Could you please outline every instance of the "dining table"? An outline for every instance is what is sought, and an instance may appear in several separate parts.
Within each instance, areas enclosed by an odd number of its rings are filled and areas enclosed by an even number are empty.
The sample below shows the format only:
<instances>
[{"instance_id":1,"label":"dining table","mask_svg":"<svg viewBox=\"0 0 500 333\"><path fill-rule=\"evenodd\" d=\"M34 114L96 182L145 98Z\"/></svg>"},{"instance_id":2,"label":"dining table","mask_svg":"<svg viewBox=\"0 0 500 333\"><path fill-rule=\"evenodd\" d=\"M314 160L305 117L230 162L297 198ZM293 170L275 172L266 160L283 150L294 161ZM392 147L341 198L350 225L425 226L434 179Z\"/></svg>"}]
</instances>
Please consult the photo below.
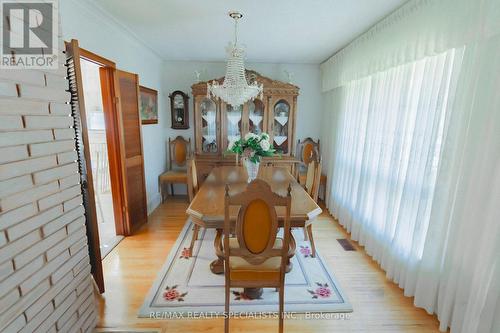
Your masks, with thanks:
<instances>
[{"instance_id":1,"label":"dining table","mask_svg":"<svg viewBox=\"0 0 500 333\"><path fill-rule=\"evenodd\" d=\"M217 231L214 241L214 252L217 258L209 265L213 274L224 274L223 236L224 220L224 208L225 186L229 185L229 196L244 191L248 183L248 175L246 169L242 166L220 166L212 169L194 197L186 211L194 224L207 229L213 228ZM291 204L290 223L292 228L304 227L306 222L313 220L323 211L286 168L267 166L260 166L257 178L264 180L269 184L273 192L286 197L289 184L291 188ZM290 260L295 254L296 242L291 232L288 260L287 273L293 268ZM279 226L283 226L285 214L285 207L276 207ZM229 213L231 221L236 221L239 208L231 206Z\"/></svg>"}]
</instances>

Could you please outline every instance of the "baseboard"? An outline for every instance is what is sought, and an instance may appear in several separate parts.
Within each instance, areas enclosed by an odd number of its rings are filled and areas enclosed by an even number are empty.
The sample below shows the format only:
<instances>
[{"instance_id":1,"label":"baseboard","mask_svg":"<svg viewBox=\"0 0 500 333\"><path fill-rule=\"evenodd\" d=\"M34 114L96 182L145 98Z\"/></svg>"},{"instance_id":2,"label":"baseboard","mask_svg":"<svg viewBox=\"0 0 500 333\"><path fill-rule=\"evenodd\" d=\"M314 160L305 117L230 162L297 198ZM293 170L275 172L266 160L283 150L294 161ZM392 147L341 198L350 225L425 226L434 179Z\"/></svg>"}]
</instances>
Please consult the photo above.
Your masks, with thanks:
<instances>
[{"instance_id":1,"label":"baseboard","mask_svg":"<svg viewBox=\"0 0 500 333\"><path fill-rule=\"evenodd\" d=\"M153 197L148 201L148 217L161 203L161 197L160 193L155 193L151 196Z\"/></svg>"}]
</instances>

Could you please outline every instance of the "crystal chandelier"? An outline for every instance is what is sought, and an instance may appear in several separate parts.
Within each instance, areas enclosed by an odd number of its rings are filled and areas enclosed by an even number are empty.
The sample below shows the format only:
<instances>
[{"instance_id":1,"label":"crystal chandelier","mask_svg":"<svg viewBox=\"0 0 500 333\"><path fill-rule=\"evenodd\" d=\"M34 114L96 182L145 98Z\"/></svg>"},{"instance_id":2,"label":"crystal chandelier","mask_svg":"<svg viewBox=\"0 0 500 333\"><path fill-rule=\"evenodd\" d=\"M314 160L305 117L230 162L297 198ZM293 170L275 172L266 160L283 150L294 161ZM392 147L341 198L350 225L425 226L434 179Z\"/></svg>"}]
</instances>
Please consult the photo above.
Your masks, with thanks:
<instances>
[{"instance_id":1,"label":"crystal chandelier","mask_svg":"<svg viewBox=\"0 0 500 333\"><path fill-rule=\"evenodd\" d=\"M244 60L245 52L243 47L239 45L237 36L238 20L242 18L242 14L238 12L230 12L229 16L235 20L235 32L234 43L230 43L226 49L228 58L227 60L226 73L223 84L221 86L215 79L211 84L207 82L207 97L211 95L216 98L219 98L234 108L238 107L246 102L255 98L260 94L262 100L263 85L256 82L252 82L248 84L245 73Z\"/></svg>"}]
</instances>

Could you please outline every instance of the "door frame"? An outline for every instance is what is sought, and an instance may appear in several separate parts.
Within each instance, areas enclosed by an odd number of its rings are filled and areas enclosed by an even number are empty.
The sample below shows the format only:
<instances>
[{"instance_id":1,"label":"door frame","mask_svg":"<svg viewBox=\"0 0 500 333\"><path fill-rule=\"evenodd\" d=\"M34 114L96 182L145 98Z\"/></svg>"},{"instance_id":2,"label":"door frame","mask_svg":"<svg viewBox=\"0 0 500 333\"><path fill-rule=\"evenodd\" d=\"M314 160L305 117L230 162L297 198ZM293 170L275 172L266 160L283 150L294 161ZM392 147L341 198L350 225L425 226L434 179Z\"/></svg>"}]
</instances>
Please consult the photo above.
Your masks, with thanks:
<instances>
[{"instance_id":1,"label":"door frame","mask_svg":"<svg viewBox=\"0 0 500 333\"><path fill-rule=\"evenodd\" d=\"M106 137L108 152L109 167L115 225L116 234L126 236L130 235L125 224L124 208L125 206L125 196L122 181L123 169L121 156L122 148L120 144L122 140L120 138L120 126L118 114L117 99L115 91L115 84L116 64L112 61L80 47L80 57L84 59L92 62L100 66L100 78L102 101L106 127Z\"/></svg>"}]
</instances>

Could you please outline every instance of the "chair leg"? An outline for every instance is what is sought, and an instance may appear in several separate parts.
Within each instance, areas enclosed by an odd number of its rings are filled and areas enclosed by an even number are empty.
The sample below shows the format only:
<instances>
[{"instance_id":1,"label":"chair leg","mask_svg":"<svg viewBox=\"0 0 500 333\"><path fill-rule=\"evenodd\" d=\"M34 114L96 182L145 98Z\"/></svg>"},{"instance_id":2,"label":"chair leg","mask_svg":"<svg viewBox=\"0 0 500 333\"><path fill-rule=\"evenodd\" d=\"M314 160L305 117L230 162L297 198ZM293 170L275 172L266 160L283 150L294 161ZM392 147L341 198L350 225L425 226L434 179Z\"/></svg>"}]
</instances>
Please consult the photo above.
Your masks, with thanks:
<instances>
[{"instance_id":1,"label":"chair leg","mask_svg":"<svg viewBox=\"0 0 500 333\"><path fill-rule=\"evenodd\" d=\"M171 191L171 195L174 196L174 185L172 184L170 184Z\"/></svg>"},{"instance_id":2,"label":"chair leg","mask_svg":"<svg viewBox=\"0 0 500 333\"><path fill-rule=\"evenodd\" d=\"M199 230L200 227L196 224L195 223L194 228L192 238L190 245L190 254L192 255L195 242L198 238L198 234Z\"/></svg>"},{"instance_id":3,"label":"chair leg","mask_svg":"<svg viewBox=\"0 0 500 333\"><path fill-rule=\"evenodd\" d=\"M308 237L311 245L312 254L312 257L315 257L316 255L315 245L312 232L312 224L308 224L305 229L307 230Z\"/></svg>"},{"instance_id":4,"label":"chair leg","mask_svg":"<svg viewBox=\"0 0 500 333\"><path fill-rule=\"evenodd\" d=\"M282 285L279 289L279 333L283 333L284 325L284 285Z\"/></svg>"},{"instance_id":5,"label":"chair leg","mask_svg":"<svg viewBox=\"0 0 500 333\"><path fill-rule=\"evenodd\" d=\"M229 312L230 294L230 288L227 282L226 281L225 292L225 314L224 327L224 331L225 333L229 333Z\"/></svg>"},{"instance_id":6,"label":"chair leg","mask_svg":"<svg viewBox=\"0 0 500 333\"><path fill-rule=\"evenodd\" d=\"M303 229L304 237L304 241L307 241L308 240L307 227L304 227Z\"/></svg>"}]
</instances>

